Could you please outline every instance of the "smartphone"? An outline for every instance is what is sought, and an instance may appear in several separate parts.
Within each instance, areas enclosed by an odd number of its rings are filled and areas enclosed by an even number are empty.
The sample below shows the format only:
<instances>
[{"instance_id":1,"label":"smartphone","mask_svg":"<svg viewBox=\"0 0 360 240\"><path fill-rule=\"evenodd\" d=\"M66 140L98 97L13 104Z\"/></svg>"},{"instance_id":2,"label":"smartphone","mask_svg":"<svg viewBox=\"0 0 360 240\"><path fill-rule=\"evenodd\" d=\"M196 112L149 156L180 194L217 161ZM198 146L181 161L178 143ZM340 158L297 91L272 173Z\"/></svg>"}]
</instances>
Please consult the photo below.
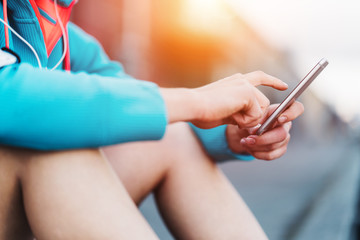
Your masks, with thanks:
<instances>
[{"instance_id":1,"label":"smartphone","mask_svg":"<svg viewBox=\"0 0 360 240\"><path fill-rule=\"evenodd\" d=\"M313 81L322 71L328 64L328 61L325 59L321 59L311 70L300 82L291 92L281 103L275 110L264 122L259 128L256 132L257 136L262 134L271 128L272 128L277 119L280 115L282 113L298 98Z\"/></svg>"}]
</instances>

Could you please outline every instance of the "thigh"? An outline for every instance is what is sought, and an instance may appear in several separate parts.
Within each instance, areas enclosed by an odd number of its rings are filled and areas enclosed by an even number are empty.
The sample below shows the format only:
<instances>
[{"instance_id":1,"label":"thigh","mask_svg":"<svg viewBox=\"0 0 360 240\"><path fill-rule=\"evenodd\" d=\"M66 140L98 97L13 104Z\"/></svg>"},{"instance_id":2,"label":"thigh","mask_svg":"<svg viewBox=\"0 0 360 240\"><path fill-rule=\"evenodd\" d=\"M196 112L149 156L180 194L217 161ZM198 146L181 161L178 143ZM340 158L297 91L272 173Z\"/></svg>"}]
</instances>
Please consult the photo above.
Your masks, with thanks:
<instances>
[{"instance_id":1,"label":"thigh","mask_svg":"<svg viewBox=\"0 0 360 240\"><path fill-rule=\"evenodd\" d=\"M168 126L165 136L159 141L149 141L128 143L102 148L104 153L127 190L134 201L138 204L166 178L170 171L179 161L185 165L187 161L197 159L204 159L205 153L189 125L185 123L177 123ZM210 161L207 157L205 161Z\"/></svg>"},{"instance_id":2,"label":"thigh","mask_svg":"<svg viewBox=\"0 0 360 240\"><path fill-rule=\"evenodd\" d=\"M19 177L21 165L12 153L13 153L14 149L0 146L0 240L15 239L33 239L32 233L28 224L24 208L20 181Z\"/></svg>"},{"instance_id":3,"label":"thigh","mask_svg":"<svg viewBox=\"0 0 360 240\"><path fill-rule=\"evenodd\" d=\"M109 164L102 156L98 150L81 150L50 152L43 152L20 149L15 149L8 152L18 163L17 177L22 187L23 203L29 224L37 240L46 239L152 239L158 239L139 212Z\"/></svg>"},{"instance_id":4,"label":"thigh","mask_svg":"<svg viewBox=\"0 0 360 240\"><path fill-rule=\"evenodd\" d=\"M153 239L157 238L147 223L143 218L109 164L102 156L98 150L78 150L69 151L33 154L24 168L21 178L23 187L25 206L31 227L37 239Z\"/></svg>"}]
</instances>

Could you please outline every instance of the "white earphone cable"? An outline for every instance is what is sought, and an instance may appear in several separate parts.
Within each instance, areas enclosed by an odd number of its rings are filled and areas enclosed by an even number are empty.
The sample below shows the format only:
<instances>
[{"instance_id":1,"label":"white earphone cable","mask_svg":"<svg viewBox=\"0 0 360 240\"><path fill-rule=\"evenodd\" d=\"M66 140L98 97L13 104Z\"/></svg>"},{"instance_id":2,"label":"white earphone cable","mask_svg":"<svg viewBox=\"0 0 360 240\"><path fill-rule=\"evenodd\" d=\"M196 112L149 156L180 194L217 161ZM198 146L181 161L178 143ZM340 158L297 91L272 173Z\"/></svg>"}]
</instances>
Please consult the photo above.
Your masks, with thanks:
<instances>
[{"instance_id":1,"label":"white earphone cable","mask_svg":"<svg viewBox=\"0 0 360 240\"><path fill-rule=\"evenodd\" d=\"M67 47L66 34L65 29L63 24L60 18L58 10L57 0L54 0L55 11L57 19L57 22L58 20L62 32L63 46L64 51L63 52L62 56L56 65L52 68L49 70L51 71L57 68L61 63L64 59L66 55L67 49L68 45Z\"/></svg>"},{"instance_id":2,"label":"white earphone cable","mask_svg":"<svg viewBox=\"0 0 360 240\"><path fill-rule=\"evenodd\" d=\"M67 47L66 34L64 26L60 18L58 10L57 0L54 0L55 11L57 19L57 20L59 23L61 29L63 41L63 53L60 59L55 66L50 69L50 71L51 71L57 68L62 62L65 58L67 51ZM5 25L22 41L28 46L35 56L40 69L42 69L42 67L40 59L36 51L31 44L27 41L19 34L7 23L2 19L0 17L0 22L1 22Z\"/></svg>"},{"instance_id":3,"label":"white earphone cable","mask_svg":"<svg viewBox=\"0 0 360 240\"><path fill-rule=\"evenodd\" d=\"M42 67L40 59L38 55L32 45L27 41L19 34L7 23L2 19L0 17L0 21L10 29L16 36L28 46L35 56L40 69L42 69Z\"/></svg>"}]
</instances>

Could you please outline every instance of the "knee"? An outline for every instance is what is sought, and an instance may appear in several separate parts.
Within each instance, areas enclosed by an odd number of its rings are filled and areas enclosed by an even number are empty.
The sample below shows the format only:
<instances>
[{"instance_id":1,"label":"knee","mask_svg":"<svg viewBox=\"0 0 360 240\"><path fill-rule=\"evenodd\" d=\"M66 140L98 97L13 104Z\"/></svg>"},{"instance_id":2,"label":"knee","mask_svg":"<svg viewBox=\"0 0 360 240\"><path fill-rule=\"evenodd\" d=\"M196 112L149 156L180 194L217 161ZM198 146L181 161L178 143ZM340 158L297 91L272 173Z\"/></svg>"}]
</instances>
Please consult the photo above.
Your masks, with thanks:
<instances>
[{"instance_id":1,"label":"knee","mask_svg":"<svg viewBox=\"0 0 360 240\"><path fill-rule=\"evenodd\" d=\"M189 125L185 123L176 123L178 124L173 124L169 126L163 140L166 150L171 157L172 160L181 164L185 164L186 162L190 161L191 163L195 161L205 161L211 163L213 162L211 160L204 149L202 145Z\"/></svg>"}]
</instances>

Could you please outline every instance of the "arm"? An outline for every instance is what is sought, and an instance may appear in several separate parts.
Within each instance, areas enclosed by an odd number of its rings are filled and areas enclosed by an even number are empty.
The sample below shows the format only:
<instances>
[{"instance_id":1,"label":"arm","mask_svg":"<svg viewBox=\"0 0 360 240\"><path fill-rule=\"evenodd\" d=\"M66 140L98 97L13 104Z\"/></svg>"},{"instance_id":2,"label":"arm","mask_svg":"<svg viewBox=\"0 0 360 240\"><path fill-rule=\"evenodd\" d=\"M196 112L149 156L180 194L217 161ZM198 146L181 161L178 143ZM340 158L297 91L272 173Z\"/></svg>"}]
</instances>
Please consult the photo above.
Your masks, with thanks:
<instances>
[{"instance_id":1,"label":"arm","mask_svg":"<svg viewBox=\"0 0 360 240\"><path fill-rule=\"evenodd\" d=\"M72 59L72 69L76 71L86 70L87 72L96 73L103 75L120 76L124 75L124 72L122 68L118 63L110 61L100 46L94 38L88 35L74 25L69 25L69 29L70 37L74 46L71 46L72 52L75 59ZM191 126L209 154L217 161L221 161L235 158L243 160L250 160L254 157L246 153L242 154L238 154L230 149L228 145L226 127L225 125L211 129L206 130L199 128L192 124ZM184 105L191 107L194 106L194 102L202 101L203 99L198 100L194 99L194 93L186 89L161 89L162 93L168 105L169 119L170 123L179 120L190 120L192 115L193 115L200 111L193 108L192 110L185 113L181 111ZM247 91L239 92L238 98L233 100L233 102L239 102L241 94L246 96L249 92L252 93L252 88L251 91ZM230 88L227 93L219 97L227 96L231 92ZM206 104L212 108L214 101ZM235 122L235 119L228 119L228 122ZM200 89L205 92L209 87ZM230 97L222 100L231 101ZM268 104L266 100L263 108ZM219 95L215 92L213 96ZM260 95L256 91L253 93ZM81 56L80 58L76 58L76 56ZM178 102L182 105L177 105ZM262 78L258 76L255 78ZM236 77L241 78L241 76Z\"/></svg>"},{"instance_id":2,"label":"arm","mask_svg":"<svg viewBox=\"0 0 360 240\"><path fill-rule=\"evenodd\" d=\"M61 71L51 71L35 68L26 63L3 67L0 71L0 103L2 107L0 118L0 140L2 144L40 149L58 149L96 147L131 141L152 140L159 139L163 136L167 122L190 121L199 127L213 127L227 123L235 122L242 126L253 126L257 124L268 101L265 97L257 93L256 84L268 84L278 88L285 88L280 80L276 80L262 74L242 75L236 75L198 89L161 89L161 93L155 84L126 77L121 79L83 73L69 73Z\"/></svg>"},{"instance_id":3,"label":"arm","mask_svg":"<svg viewBox=\"0 0 360 240\"><path fill-rule=\"evenodd\" d=\"M278 89L287 88L280 80L259 72L245 75L238 74L209 85L194 90L186 89L161 89L161 93L156 85L151 83L132 79L123 72L121 66L115 63L109 64L107 58L93 40L87 42L76 34L72 34L72 41L87 48L88 55L82 54L85 50L78 48L78 52L74 51L76 44L71 46L71 56L75 73L67 73L59 70L51 71L44 69L37 69L26 63L9 66L0 69L0 102L2 109L0 120L0 143L10 145L40 149L55 149L96 147L130 141L153 140L161 138L164 133L167 122L186 121L191 121L199 127L213 127L226 123L236 123L242 126L252 126L259 122L259 118L268 104L268 100L254 87L258 85L268 85ZM74 37L79 37L77 42ZM109 75L116 77L105 77Z\"/></svg>"},{"instance_id":4,"label":"arm","mask_svg":"<svg viewBox=\"0 0 360 240\"><path fill-rule=\"evenodd\" d=\"M135 80L129 77L123 77L122 82L115 78L79 73L68 73L61 71L53 71L41 70L23 62L22 64L5 67L0 70L0 104L2 108L0 115L0 142L3 144L40 149L56 149L94 147L124 142L157 139L163 136L167 122L165 104L157 86L151 83Z\"/></svg>"}]
</instances>

